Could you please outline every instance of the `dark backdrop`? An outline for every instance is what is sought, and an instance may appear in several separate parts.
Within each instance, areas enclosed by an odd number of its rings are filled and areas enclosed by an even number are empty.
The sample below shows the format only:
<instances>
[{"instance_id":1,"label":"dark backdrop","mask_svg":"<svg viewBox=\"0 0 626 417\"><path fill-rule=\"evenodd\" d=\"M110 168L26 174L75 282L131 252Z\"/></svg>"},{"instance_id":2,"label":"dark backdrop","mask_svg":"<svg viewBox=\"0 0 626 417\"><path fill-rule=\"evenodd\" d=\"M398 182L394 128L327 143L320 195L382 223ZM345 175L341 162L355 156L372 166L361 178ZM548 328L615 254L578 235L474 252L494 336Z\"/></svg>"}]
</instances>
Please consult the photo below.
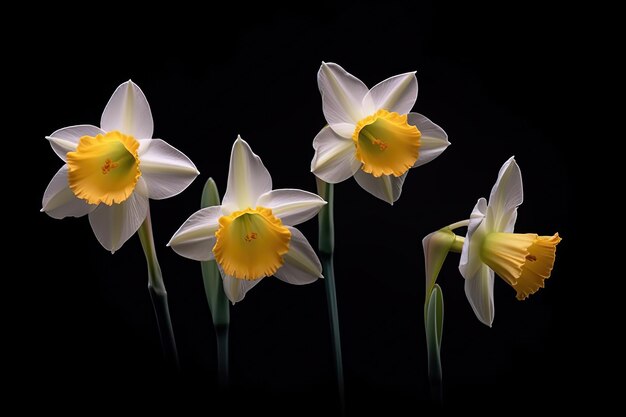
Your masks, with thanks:
<instances>
[{"instance_id":1,"label":"dark backdrop","mask_svg":"<svg viewBox=\"0 0 626 417\"><path fill-rule=\"evenodd\" d=\"M29 262L14 314L17 376L15 386L64 407L90 402L89 407L151 400L180 407L195 403L209 408L227 398L216 391L215 337L197 263L180 257L164 245L185 219L198 208L202 186L210 175L225 192L230 148L238 133L247 140L272 173L275 188L291 187L314 191L315 181L309 170L313 138L325 123L315 76L322 60L339 64L371 86L390 76L416 69L420 93L414 109L444 127L453 145L436 160L409 173L401 199L392 207L368 194L351 179L336 186L336 272L349 412L403 410L416 414L428 401L423 315L424 280L421 238L435 229L468 217L478 197L487 196L505 159L515 155L523 174L526 200L520 209L516 231L563 235L555 269L545 288L525 302L515 301L514 291L498 278L495 284L496 316L492 329L479 323L465 297L456 254L451 254L440 276L446 306L442 357L446 403L478 410L487 408L524 409L536 400L555 399L554 390L576 385L577 372L563 353L576 349L571 245L576 235L569 209L572 199L570 150L572 146L563 110L570 105L570 54L575 46L558 12L528 4L503 8L411 2L409 6L384 5L353 7L321 4L305 13L260 6L243 17L235 7L231 14L208 15L189 9L186 15L155 21L120 15L93 27L65 19L30 46L29 56L40 75L29 80L31 122L25 128L36 165L23 212L28 222L35 225L37 257ZM86 218L58 221L38 212L44 188L61 164L43 137L58 128L79 123L98 124L102 110L116 86L130 78L141 86L151 104L156 134L187 154L202 172L198 178L181 196L151 203L156 242L167 287L183 372L175 378L164 373L157 331L146 286L146 267L138 237L131 238L115 256L105 251L96 241ZM296 288L270 277L250 292L244 301L231 308L231 410L332 412L333 408L333 369L324 282ZM314 246L317 241L317 221L313 220L299 226Z\"/></svg>"}]
</instances>

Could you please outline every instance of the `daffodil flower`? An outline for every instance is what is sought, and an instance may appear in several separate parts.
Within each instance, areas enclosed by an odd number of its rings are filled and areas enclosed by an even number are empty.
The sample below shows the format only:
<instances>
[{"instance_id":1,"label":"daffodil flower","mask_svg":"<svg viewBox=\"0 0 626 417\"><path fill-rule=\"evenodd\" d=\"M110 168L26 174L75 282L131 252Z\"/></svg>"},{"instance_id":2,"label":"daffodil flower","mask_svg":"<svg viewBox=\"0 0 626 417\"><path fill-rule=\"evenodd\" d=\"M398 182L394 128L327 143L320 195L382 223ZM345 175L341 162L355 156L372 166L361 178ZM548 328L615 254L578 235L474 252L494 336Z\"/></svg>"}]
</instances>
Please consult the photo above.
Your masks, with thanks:
<instances>
[{"instance_id":1,"label":"daffodil flower","mask_svg":"<svg viewBox=\"0 0 626 417\"><path fill-rule=\"evenodd\" d=\"M233 304L242 300L247 292L264 278L273 275L287 283L299 285L312 283L322 276L320 262L304 235L293 226L308 220L316 215L326 202L316 194L296 189L284 189L272 190L272 178L259 157L254 154L247 143L238 136L232 148L227 188L221 205L204 208L193 214L174 235L168 244L180 255L198 261L216 260L223 279L224 291Z\"/></svg>"},{"instance_id":2,"label":"daffodil flower","mask_svg":"<svg viewBox=\"0 0 626 417\"><path fill-rule=\"evenodd\" d=\"M91 226L98 240L105 249L115 252L140 228L148 213L148 199L165 199L179 194L192 182L199 173L194 164L181 152L160 139L152 139L153 129L153 119L149 105L142 91L131 80L118 87L109 101L102 115L100 127L89 125L76 125L57 130L47 137L54 151L65 163L52 179L43 195L42 210L52 217L59 219L70 216L80 217L88 214Z\"/></svg>"},{"instance_id":3,"label":"daffodil flower","mask_svg":"<svg viewBox=\"0 0 626 417\"><path fill-rule=\"evenodd\" d=\"M490 327L494 317L494 271L517 291L517 299L522 300L544 287L544 281L549 278L555 261L556 247L561 240L557 232L554 236L540 236L536 234L518 234L513 232L517 216L517 207L523 202L523 192L521 172L514 158L510 158L501 168L488 202L483 198L479 199L470 217L467 235L463 244L459 269L465 280L465 293L478 319Z\"/></svg>"},{"instance_id":4,"label":"daffodil flower","mask_svg":"<svg viewBox=\"0 0 626 417\"><path fill-rule=\"evenodd\" d=\"M368 90L365 84L335 63L322 63L318 76L318 84L322 97L324 114L328 125L321 130L313 141L315 153L310 170L319 178L328 183L339 183L353 176L361 187L375 196L391 204L399 198L408 170L428 163L441 154L449 145L446 132L423 115L410 112L416 100L418 89L415 71L391 77Z\"/></svg>"}]
</instances>

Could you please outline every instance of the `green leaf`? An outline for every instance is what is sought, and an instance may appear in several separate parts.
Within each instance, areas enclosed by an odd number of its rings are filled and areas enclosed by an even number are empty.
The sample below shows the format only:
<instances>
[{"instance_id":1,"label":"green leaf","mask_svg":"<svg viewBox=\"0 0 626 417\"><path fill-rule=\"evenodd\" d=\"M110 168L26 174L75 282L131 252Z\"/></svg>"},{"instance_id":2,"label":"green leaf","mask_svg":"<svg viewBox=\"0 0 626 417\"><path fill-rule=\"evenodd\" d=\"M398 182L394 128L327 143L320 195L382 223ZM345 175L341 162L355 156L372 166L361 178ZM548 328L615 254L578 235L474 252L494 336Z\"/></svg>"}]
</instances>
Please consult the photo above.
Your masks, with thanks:
<instances>
[{"instance_id":1,"label":"green leaf","mask_svg":"<svg viewBox=\"0 0 626 417\"><path fill-rule=\"evenodd\" d=\"M434 382L439 383L441 380L441 361L440 354L442 338L444 308L442 290L436 283L432 290L431 295L427 303L426 310L426 337L427 343L428 365L429 376L432 384Z\"/></svg>"},{"instance_id":2,"label":"green leaf","mask_svg":"<svg viewBox=\"0 0 626 417\"><path fill-rule=\"evenodd\" d=\"M220 205L220 199L218 190L214 180L211 178L209 178L206 183L203 189L201 200L201 208L203 208Z\"/></svg>"},{"instance_id":3,"label":"green leaf","mask_svg":"<svg viewBox=\"0 0 626 417\"><path fill-rule=\"evenodd\" d=\"M203 279L206 296L212 316L213 322L217 330L220 327L229 325L230 317L229 305L228 300L224 292L222 279L219 270L215 261L202 261L201 266ZM204 187L201 200L201 208L220 205L220 196L213 178L209 178Z\"/></svg>"}]
</instances>

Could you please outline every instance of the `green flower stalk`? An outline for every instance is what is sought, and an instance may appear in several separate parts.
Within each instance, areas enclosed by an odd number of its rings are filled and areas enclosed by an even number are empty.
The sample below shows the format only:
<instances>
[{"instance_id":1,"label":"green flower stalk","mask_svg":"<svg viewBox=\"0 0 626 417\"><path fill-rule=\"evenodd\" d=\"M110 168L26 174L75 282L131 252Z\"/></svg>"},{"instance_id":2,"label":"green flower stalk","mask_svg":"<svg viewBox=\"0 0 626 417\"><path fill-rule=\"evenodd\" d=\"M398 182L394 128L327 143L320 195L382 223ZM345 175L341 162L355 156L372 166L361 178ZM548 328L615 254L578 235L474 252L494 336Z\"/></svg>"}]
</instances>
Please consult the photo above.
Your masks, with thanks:
<instances>
[{"instance_id":1,"label":"green flower stalk","mask_svg":"<svg viewBox=\"0 0 626 417\"><path fill-rule=\"evenodd\" d=\"M318 245L325 283L330 322L333 354L337 383L338 395L342 412L345 412L345 399L343 367L337 299L336 292L333 260L334 244L334 218L333 214L334 202L334 186L316 177L317 188L318 193L327 203L318 214L319 224L319 240Z\"/></svg>"},{"instance_id":2,"label":"green flower stalk","mask_svg":"<svg viewBox=\"0 0 626 417\"><path fill-rule=\"evenodd\" d=\"M458 237L451 231L457 227L466 226L468 222L461 222L432 233L425 237L422 242L425 258L426 290L425 295L424 315L426 334L428 365L428 372L431 390L431 396L434 402L440 403L442 399L442 380L441 349L444 313L443 294L440 286L436 282L444 262L449 252L459 248Z\"/></svg>"},{"instance_id":3,"label":"green flower stalk","mask_svg":"<svg viewBox=\"0 0 626 417\"><path fill-rule=\"evenodd\" d=\"M221 387L225 388L228 384L229 376L229 335L230 313L228 299L224 291L222 279L217 264L215 260L201 261L201 268L206 297L211 313L217 340L218 370L218 381ZM201 200L201 208L220 205L220 199L216 184L212 178L209 178L204 187Z\"/></svg>"}]
</instances>

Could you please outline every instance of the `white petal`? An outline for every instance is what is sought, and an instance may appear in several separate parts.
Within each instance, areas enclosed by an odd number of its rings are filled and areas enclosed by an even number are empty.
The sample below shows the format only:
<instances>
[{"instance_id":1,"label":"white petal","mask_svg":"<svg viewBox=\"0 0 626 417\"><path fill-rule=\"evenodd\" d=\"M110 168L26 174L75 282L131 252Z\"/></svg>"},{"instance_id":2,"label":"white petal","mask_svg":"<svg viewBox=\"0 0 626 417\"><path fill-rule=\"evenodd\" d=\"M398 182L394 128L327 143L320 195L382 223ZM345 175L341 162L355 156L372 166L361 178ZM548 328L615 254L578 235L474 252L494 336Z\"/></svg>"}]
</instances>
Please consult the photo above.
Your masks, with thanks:
<instances>
[{"instance_id":1,"label":"white petal","mask_svg":"<svg viewBox=\"0 0 626 417\"><path fill-rule=\"evenodd\" d=\"M356 124L346 123L337 123L328 126L334 131L335 135L336 134L342 138L352 141L353 136L356 128Z\"/></svg>"},{"instance_id":2,"label":"white petal","mask_svg":"<svg viewBox=\"0 0 626 417\"><path fill-rule=\"evenodd\" d=\"M148 211L148 197L142 192L138 192L137 188L145 187L141 178L135 190L129 198L120 204L114 204L110 206L104 204L100 204L97 209L89 214L89 220L96 237L102 246L113 253L121 248L124 243L137 231L145 219Z\"/></svg>"},{"instance_id":3,"label":"white petal","mask_svg":"<svg viewBox=\"0 0 626 417\"><path fill-rule=\"evenodd\" d=\"M107 131L119 131L125 134L134 136L137 139L141 139L152 138L153 130L153 120L150 107L145 96L141 90L136 84L129 80L118 87L113 94L105 108L101 118L101 128Z\"/></svg>"},{"instance_id":4,"label":"white petal","mask_svg":"<svg viewBox=\"0 0 626 417\"><path fill-rule=\"evenodd\" d=\"M200 261L206 261L214 259L213 248L216 242L215 234L219 227L219 219L222 215L221 206L213 206L199 210L188 218L173 236L168 244L176 253L187 258Z\"/></svg>"},{"instance_id":5,"label":"white petal","mask_svg":"<svg viewBox=\"0 0 626 417\"><path fill-rule=\"evenodd\" d=\"M367 114L374 114L378 109L383 109L403 115L409 113L413 107L417 98L418 90L417 80L414 72L411 72L391 77L379 83L372 88L363 99L363 106Z\"/></svg>"},{"instance_id":6,"label":"white petal","mask_svg":"<svg viewBox=\"0 0 626 417\"><path fill-rule=\"evenodd\" d=\"M504 232L513 233L518 214L517 209L514 209L507 218L503 218L502 220L501 227L501 231Z\"/></svg>"},{"instance_id":7,"label":"white petal","mask_svg":"<svg viewBox=\"0 0 626 417\"><path fill-rule=\"evenodd\" d=\"M520 169L513 156L502 166L499 172L497 181L492 189L488 205L487 220L490 230L501 232L511 232L513 231L517 213L517 207L523 203L523 187Z\"/></svg>"},{"instance_id":8,"label":"white petal","mask_svg":"<svg viewBox=\"0 0 626 417\"><path fill-rule=\"evenodd\" d=\"M408 122L409 124L417 127L421 134L418 160L416 162L413 167L417 167L425 164L431 161L440 155L450 144L447 135L443 129L421 114L415 113L409 113L408 118Z\"/></svg>"},{"instance_id":9,"label":"white petal","mask_svg":"<svg viewBox=\"0 0 626 417\"><path fill-rule=\"evenodd\" d=\"M239 136L232 147L227 188L223 200L223 206L226 211L230 212L245 209L249 207L255 207L256 200L262 195L272 189L272 181L271 176L259 157L253 153L248 143Z\"/></svg>"},{"instance_id":10,"label":"white petal","mask_svg":"<svg viewBox=\"0 0 626 417\"><path fill-rule=\"evenodd\" d=\"M467 232L461 254L460 258L459 269L462 275L466 278L474 275L483 264L480 255L478 246L481 242L487 232L486 224L483 220L487 212L487 203L484 198L480 198L474 208L471 214Z\"/></svg>"},{"instance_id":11,"label":"white petal","mask_svg":"<svg viewBox=\"0 0 626 417\"><path fill-rule=\"evenodd\" d=\"M493 296L494 274L492 270L483 263L480 257L480 251L479 246L483 240L488 230L485 218L487 211L487 203L485 199L481 197L478 201L470 217L470 222L468 226L468 230L462 250L459 269L465 280L465 289L466 295L476 315L480 321L489 326L492 324L494 315L494 303Z\"/></svg>"},{"instance_id":12,"label":"white petal","mask_svg":"<svg viewBox=\"0 0 626 417\"><path fill-rule=\"evenodd\" d=\"M239 279L225 274L222 269L218 266L222 275L224 291L228 299L234 304L244 299L245 296L248 291L262 281L263 278L255 280L247 280Z\"/></svg>"},{"instance_id":13,"label":"white petal","mask_svg":"<svg viewBox=\"0 0 626 417\"><path fill-rule=\"evenodd\" d=\"M291 233L291 239L289 245L289 251L284 257L285 264L274 274L277 278L285 282L296 285L302 285L312 283L322 276L322 266L317 256L305 236L298 230L292 227L288 227Z\"/></svg>"},{"instance_id":14,"label":"white petal","mask_svg":"<svg viewBox=\"0 0 626 417\"><path fill-rule=\"evenodd\" d=\"M494 300L493 296L494 280L494 273L487 265L482 265L474 275L469 277L465 281L465 293L472 308L478 319L487 326L491 327L494 317Z\"/></svg>"},{"instance_id":15,"label":"white petal","mask_svg":"<svg viewBox=\"0 0 626 417\"><path fill-rule=\"evenodd\" d=\"M65 164L54 176L45 191L42 202L42 210L52 217L58 219L70 216L75 217L80 217L85 215L94 210L98 206L87 204L84 200L77 198L68 185L68 168Z\"/></svg>"},{"instance_id":16,"label":"white petal","mask_svg":"<svg viewBox=\"0 0 626 417\"><path fill-rule=\"evenodd\" d=\"M314 217L326 203L321 197L316 194L301 190L295 189L278 189L266 193L259 197L256 206L265 207L271 209L273 214L281 220L285 225L292 226L299 224Z\"/></svg>"},{"instance_id":17,"label":"white petal","mask_svg":"<svg viewBox=\"0 0 626 417\"><path fill-rule=\"evenodd\" d=\"M376 177L361 170L359 170L355 173L354 177L357 182L362 188L378 198L392 204L399 199L406 176L408 171L398 178L392 175L383 175L379 177Z\"/></svg>"},{"instance_id":18,"label":"white petal","mask_svg":"<svg viewBox=\"0 0 626 417\"><path fill-rule=\"evenodd\" d=\"M337 64L331 63L322 63L317 77L323 103L323 111L328 124L334 129L336 124L350 124L355 125L367 115L363 113L362 105L362 101L369 89L358 79L350 74Z\"/></svg>"},{"instance_id":19,"label":"white petal","mask_svg":"<svg viewBox=\"0 0 626 417\"><path fill-rule=\"evenodd\" d=\"M294 285L304 285L312 283L318 280L320 276L308 272L286 262L281 268L277 270L274 276L284 282Z\"/></svg>"},{"instance_id":20,"label":"white petal","mask_svg":"<svg viewBox=\"0 0 626 417\"><path fill-rule=\"evenodd\" d=\"M361 162L356 159L356 148L352 139L345 139L338 135L327 125L318 133L313 142L313 146L315 150L315 154L311 164L311 171L318 177L328 183L339 183L353 176L359 169Z\"/></svg>"},{"instance_id":21,"label":"white petal","mask_svg":"<svg viewBox=\"0 0 626 417\"><path fill-rule=\"evenodd\" d=\"M149 197L153 199L164 199L177 195L186 189L196 177L199 173L192 161L185 155L181 152L161 139L144 139L140 141L139 155L140 165L140 170L148 188Z\"/></svg>"},{"instance_id":22,"label":"white petal","mask_svg":"<svg viewBox=\"0 0 626 417\"><path fill-rule=\"evenodd\" d=\"M105 132L96 126L88 125L75 125L57 130L50 135L46 137L49 141L52 148L57 155L65 162L67 152L75 151L81 137L86 136L91 136L93 137L99 134L104 134Z\"/></svg>"}]
</instances>

